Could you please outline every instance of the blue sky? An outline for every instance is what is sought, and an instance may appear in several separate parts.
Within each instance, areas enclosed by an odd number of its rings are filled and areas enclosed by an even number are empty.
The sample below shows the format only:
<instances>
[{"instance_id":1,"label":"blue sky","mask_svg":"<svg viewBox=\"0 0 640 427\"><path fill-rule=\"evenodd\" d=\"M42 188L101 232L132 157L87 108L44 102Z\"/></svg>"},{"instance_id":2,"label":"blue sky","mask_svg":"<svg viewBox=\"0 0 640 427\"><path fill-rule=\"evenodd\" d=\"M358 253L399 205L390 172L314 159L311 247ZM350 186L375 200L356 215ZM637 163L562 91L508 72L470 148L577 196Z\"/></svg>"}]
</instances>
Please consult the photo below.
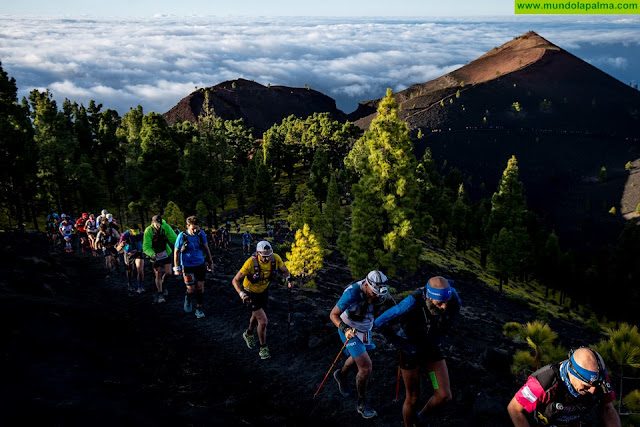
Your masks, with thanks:
<instances>
[{"instance_id":1,"label":"blue sky","mask_svg":"<svg viewBox=\"0 0 640 427\"><path fill-rule=\"evenodd\" d=\"M513 13L514 4L513 0L492 0L488 1L468 0L443 1L439 0L346 0L303 1L299 0L244 0L240 1L200 0L177 1L173 0L99 0L28 0L24 1L3 2L2 13L11 14L78 15L133 17L146 17L162 14L181 16L201 15L232 16L371 16L387 17L392 16L417 17L476 15L504 15Z\"/></svg>"},{"instance_id":2,"label":"blue sky","mask_svg":"<svg viewBox=\"0 0 640 427\"><path fill-rule=\"evenodd\" d=\"M512 11L500 16L406 17L276 17L206 16L207 3L202 2L203 16L174 14L170 8L177 3L131 1L126 2L12 2L0 17L0 61L4 70L16 79L20 97L25 96L33 89L50 90L58 102L68 99L86 105L92 99L123 114L139 104L146 111L165 112L198 87L210 87L227 80L245 78L263 84L303 87L307 85L335 99L338 107L347 113L356 109L358 102L383 97L387 87L399 92L412 84L426 82L462 66L488 51L530 30L626 83L640 82L640 16L541 17L513 15ZM412 7L422 15L433 9L450 16L452 9L436 9L436 2L388 2L384 5L397 5L399 12ZM291 9L296 13L321 14L323 10L341 10L330 1L323 1L324 9ZM254 2L258 11L282 14L284 2L274 2L267 11L263 2ZM84 4L83 15L69 13L62 17L57 15L74 9L73 4ZM242 2L240 7L228 13L245 14L252 2ZM196 2L183 2L185 12L191 7L199 9ZM471 2L455 1L456 10ZM129 16L120 18L106 17L126 12ZM371 11L380 2L369 1ZM137 12L145 17L132 17ZM344 4L364 4L357 1Z\"/></svg>"}]
</instances>

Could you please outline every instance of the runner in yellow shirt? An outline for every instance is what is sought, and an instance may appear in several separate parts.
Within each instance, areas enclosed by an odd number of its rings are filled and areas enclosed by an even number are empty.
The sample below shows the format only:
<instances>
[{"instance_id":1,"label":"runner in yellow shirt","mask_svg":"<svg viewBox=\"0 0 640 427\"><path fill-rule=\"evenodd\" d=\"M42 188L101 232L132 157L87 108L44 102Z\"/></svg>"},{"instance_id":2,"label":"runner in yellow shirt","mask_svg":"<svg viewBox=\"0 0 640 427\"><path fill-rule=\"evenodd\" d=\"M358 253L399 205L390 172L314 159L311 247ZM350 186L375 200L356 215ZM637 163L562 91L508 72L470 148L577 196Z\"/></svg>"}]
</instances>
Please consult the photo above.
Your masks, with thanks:
<instances>
[{"instance_id":1,"label":"runner in yellow shirt","mask_svg":"<svg viewBox=\"0 0 640 427\"><path fill-rule=\"evenodd\" d=\"M276 277L279 272L284 276L289 288L293 287L289 272L279 255L274 253L270 243L266 241L260 241L257 245L255 254L247 259L232 281L233 285L245 306L249 307L252 313L248 328L243 334L243 338L250 349L255 348L254 328L257 329L260 346L259 356L262 360L271 358L266 341L266 329L268 321L265 311L267 306L269 285Z\"/></svg>"}]
</instances>

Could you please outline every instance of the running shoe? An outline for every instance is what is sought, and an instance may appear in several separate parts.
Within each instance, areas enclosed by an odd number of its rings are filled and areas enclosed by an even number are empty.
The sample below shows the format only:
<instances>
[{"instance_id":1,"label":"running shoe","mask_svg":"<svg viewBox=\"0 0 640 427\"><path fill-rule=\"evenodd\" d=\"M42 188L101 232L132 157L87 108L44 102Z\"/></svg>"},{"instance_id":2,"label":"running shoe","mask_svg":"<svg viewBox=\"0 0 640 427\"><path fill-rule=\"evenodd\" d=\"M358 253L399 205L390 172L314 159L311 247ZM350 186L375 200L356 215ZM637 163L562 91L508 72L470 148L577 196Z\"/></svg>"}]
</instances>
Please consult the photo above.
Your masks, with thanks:
<instances>
[{"instance_id":1,"label":"running shoe","mask_svg":"<svg viewBox=\"0 0 640 427\"><path fill-rule=\"evenodd\" d=\"M342 378L340 373L340 369L337 369L334 373L334 379L336 380L340 394L344 397L349 397L350 395L350 387L348 383Z\"/></svg>"},{"instance_id":2,"label":"running shoe","mask_svg":"<svg viewBox=\"0 0 640 427\"><path fill-rule=\"evenodd\" d=\"M242 335L249 349L253 349L256 347L255 338L254 336L247 331L245 331Z\"/></svg>"},{"instance_id":3,"label":"running shoe","mask_svg":"<svg viewBox=\"0 0 640 427\"><path fill-rule=\"evenodd\" d=\"M185 295L184 307L183 307L185 312L189 313L192 312L192 301L186 296ZM197 313L196 311L196 315L197 317Z\"/></svg>"},{"instance_id":4,"label":"running shoe","mask_svg":"<svg viewBox=\"0 0 640 427\"><path fill-rule=\"evenodd\" d=\"M157 303L165 303L166 301L163 295L161 294L159 294L157 299Z\"/></svg>"},{"instance_id":5,"label":"running shoe","mask_svg":"<svg viewBox=\"0 0 640 427\"><path fill-rule=\"evenodd\" d=\"M205 315L203 311L199 309L196 309L195 314L196 318L200 319L205 317Z\"/></svg>"},{"instance_id":6,"label":"running shoe","mask_svg":"<svg viewBox=\"0 0 640 427\"><path fill-rule=\"evenodd\" d=\"M376 416L377 416L377 412L372 408L368 400L365 399L357 403L357 412L361 414L363 418L368 419L372 418Z\"/></svg>"},{"instance_id":7,"label":"running shoe","mask_svg":"<svg viewBox=\"0 0 640 427\"><path fill-rule=\"evenodd\" d=\"M268 347L266 345L262 347L261 347L259 351L259 355L262 360L268 359L272 358L271 357Z\"/></svg>"}]
</instances>

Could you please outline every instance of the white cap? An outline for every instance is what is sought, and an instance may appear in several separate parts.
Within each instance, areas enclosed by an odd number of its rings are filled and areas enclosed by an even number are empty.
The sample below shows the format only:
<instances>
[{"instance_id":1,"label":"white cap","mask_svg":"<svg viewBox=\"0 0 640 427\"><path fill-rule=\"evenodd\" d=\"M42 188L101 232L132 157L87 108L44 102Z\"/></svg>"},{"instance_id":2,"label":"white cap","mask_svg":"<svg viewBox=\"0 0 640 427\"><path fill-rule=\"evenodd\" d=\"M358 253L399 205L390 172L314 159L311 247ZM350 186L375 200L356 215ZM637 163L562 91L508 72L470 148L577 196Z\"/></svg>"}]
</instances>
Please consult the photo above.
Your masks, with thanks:
<instances>
[{"instance_id":1,"label":"white cap","mask_svg":"<svg viewBox=\"0 0 640 427\"><path fill-rule=\"evenodd\" d=\"M109 213L106 215L106 219L110 222L112 221L113 217L113 215Z\"/></svg>"},{"instance_id":2,"label":"white cap","mask_svg":"<svg viewBox=\"0 0 640 427\"><path fill-rule=\"evenodd\" d=\"M260 241L257 245L256 250L260 255L267 256L271 255L273 252L273 250L270 243L266 241Z\"/></svg>"},{"instance_id":3,"label":"white cap","mask_svg":"<svg viewBox=\"0 0 640 427\"><path fill-rule=\"evenodd\" d=\"M101 215L105 216L106 214L107 216L108 211L105 209L104 208L101 212Z\"/></svg>"}]
</instances>

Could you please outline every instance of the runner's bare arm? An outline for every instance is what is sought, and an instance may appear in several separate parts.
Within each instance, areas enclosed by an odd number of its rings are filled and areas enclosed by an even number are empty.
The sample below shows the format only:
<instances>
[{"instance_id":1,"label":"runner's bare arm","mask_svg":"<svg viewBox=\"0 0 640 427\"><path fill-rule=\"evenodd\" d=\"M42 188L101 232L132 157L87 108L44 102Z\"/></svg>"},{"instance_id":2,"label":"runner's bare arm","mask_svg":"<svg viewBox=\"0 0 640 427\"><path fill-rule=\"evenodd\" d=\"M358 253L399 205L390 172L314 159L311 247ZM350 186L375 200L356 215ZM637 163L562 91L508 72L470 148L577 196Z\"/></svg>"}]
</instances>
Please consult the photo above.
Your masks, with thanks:
<instances>
[{"instance_id":1,"label":"runner's bare arm","mask_svg":"<svg viewBox=\"0 0 640 427\"><path fill-rule=\"evenodd\" d=\"M519 403L517 401L515 397L513 397L507 408L508 412L515 427L528 427L529 423L526 417L526 411L524 407Z\"/></svg>"}]
</instances>

